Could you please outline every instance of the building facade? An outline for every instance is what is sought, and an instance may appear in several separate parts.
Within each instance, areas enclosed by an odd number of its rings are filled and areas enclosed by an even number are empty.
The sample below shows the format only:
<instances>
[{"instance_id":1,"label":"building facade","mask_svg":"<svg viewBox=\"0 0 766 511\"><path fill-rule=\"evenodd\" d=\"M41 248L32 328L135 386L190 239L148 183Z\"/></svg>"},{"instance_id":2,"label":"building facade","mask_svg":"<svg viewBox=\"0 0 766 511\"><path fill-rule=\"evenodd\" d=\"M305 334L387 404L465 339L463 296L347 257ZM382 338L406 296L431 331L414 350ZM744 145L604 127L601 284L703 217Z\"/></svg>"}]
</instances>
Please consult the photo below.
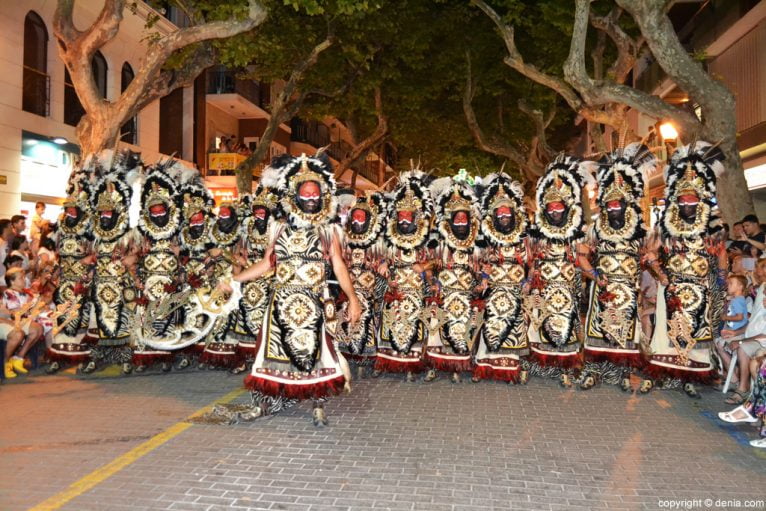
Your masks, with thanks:
<instances>
[{"instance_id":1,"label":"building facade","mask_svg":"<svg viewBox=\"0 0 766 511\"><path fill-rule=\"evenodd\" d=\"M53 32L53 16L57 2L48 0L30 0L22 2L0 2L0 218L18 214L33 214L36 201L47 203L46 218L56 220L63 199L66 181L79 153L74 129L83 111L58 51ZM219 153L221 139L230 138L250 147L259 141L270 117L269 102L276 86L239 78L243 73L214 66L201 75L191 87L180 89L146 107L122 128L119 146L140 152L146 162L153 162L164 156L173 155L198 167L219 199L237 196L231 161L241 161L242 155ZM93 56L94 79L105 100L115 100L131 81L147 50L146 18L158 18L151 30L166 35L184 24L184 17L171 7L159 13L139 0L136 10L126 9L118 34ZM313 154L320 147L330 145L331 156L339 161L350 145L342 137L332 140L330 126L335 120L307 123L297 119L280 127L266 158L285 152ZM360 166L357 188L375 188L391 168L373 153ZM74 22L77 27L86 27L95 20L104 3L97 0L80 0L75 5ZM351 170L339 180L350 182Z\"/></svg>"},{"instance_id":2,"label":"building facade","mask_svg":"<svg viewBox=\"0 0 766 511\"><path fill-rule=\"evenodd\" d=\"M39 200L49 205L45 216L54 221L64 195L65 183L79 152L76 142L75 127L83 112L57 49L52 24L56 1L30 0L23 2L0 2L0 217L34 212L34 203ZM193 89L184 89L149 105L123 127L120 145L141 152L146 161L154 161L164 155L173 154L190 161L193 155ZM127 86L147 49L145 40L145 20L151 9L140 1L135 14L127 8L118 35L103 47L93 58L94 78L105 99L112 100ZM77 2L73 20L77 27L86 27L96 18L103 3L95 0ZM167 18L161 18L152 29L166 34L177 28Z\"/></svg>"}]
</instances>

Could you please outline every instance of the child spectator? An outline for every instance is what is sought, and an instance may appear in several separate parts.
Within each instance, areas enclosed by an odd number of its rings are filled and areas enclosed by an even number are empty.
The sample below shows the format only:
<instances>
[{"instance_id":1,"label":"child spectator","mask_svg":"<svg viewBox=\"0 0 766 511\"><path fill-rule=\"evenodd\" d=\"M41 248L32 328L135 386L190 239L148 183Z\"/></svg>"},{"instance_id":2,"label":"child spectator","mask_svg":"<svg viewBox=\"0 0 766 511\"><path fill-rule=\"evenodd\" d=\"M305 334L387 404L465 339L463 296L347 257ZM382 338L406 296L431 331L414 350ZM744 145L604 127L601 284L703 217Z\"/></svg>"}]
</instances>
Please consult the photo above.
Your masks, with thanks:
<instances>
[{"instance_id":1,"label":"child spectator","mask_svg":"<svg viewBox=\"0 0 766 511\"><path fill-rule=\"evenodd\" d=\"M732 274L727 279L727 290L729 297L729 301L725 313L720 317L724 324L719 336L715 341L716 348L723 362L724 367L724 371L728 371L731 361L732 350L729 344L733 341L742 339L748 324L748 316L747 305L745 294L747 291L747 279L741 275Z\"/></svg>"},{"instance_id":2,"label":"child spectator","mask_svg":"<svg viewBox=\"0 0 766 511\"><path fill-rule=\"evenodd\" d=\"M9 255L6 259L5 265L7 270L15 268L23 270L23 259L18 255ZM30 274L25 271L24 284L24 288L29 288L32 282Z\"/></svg>"},{"instance_id":3,"label":"child spectator","mask_svg":"<svg viewBox=\"0 0 766 511\"><path fill-rule=\"evenodd\" d=\"M55 266L58 261L55 243L50 237L44 236L40 242L40 246L37 252L38 264L39 268L41 269L47 266Z\"/></svg>"},{"instance_id":4,"label":"child spectator","mask_svg":"<svg viewBox=\"0 0 766 511\"><path fill-rule=\"evenodd\" d=\"M49 222L43 218L46 207L45 203L41 202L37 202L35 206L35 214L32 218L30 230L30 237L33 242L40 240L46 225Z\"/></svg>"},{"instance_id":5,"label":"child spectator","mask_svg":"<svg viewBox=\"0 0 766 511\"><path fill-rule=\"evenodd\" d=\"M21 236L16 236L11 243L11 247L10 256L16 256L22 258L22 269L26 271L30 270L29 243L25 237Z\"/></svg>"}]
</instances>

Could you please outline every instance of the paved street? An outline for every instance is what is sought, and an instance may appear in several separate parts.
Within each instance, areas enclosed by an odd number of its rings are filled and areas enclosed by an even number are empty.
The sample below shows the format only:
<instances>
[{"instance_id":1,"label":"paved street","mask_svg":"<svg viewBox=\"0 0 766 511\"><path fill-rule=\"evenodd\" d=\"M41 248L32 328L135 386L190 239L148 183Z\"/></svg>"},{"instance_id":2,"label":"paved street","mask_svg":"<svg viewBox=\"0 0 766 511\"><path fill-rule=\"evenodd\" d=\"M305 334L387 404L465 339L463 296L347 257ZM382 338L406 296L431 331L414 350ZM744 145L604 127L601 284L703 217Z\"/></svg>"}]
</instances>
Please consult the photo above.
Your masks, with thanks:
<instances>
[{"instance_id":1,"label":"paved street","mask_svg":"<svg viewBox=\"0 0 766 511\"><path fill-rule=\"evenodd\" d=\"M454 385L443 379L431 384L407 384L391 377L355 383L352 395L335 398L327 406L331 427L316 430L310 423L310 405L306 403L273 418L232 426L189 424L183 420L199 409L233 393L241 384L241 377L218 372L187 372L125 377L30 376L0 386L0 509L26 509L45 502L39 509L95 510L157 509L222 510L226 509L323 510L390 509L394 510L581 509L666 509L672 499L766 499L766 455L744 444L756 434L751 426L725 427L711 417L725 407L721 395L707 390L702 400L692 401L677 391L659 391L647 396L628 398L615 388L599 387L587 393L561 390L553 382L534 380L526 388L489 383ZM234 402L245 402L247 395L239 392ZM693 509L725 508L721 505Z\"/></svg>"}]
</instances>

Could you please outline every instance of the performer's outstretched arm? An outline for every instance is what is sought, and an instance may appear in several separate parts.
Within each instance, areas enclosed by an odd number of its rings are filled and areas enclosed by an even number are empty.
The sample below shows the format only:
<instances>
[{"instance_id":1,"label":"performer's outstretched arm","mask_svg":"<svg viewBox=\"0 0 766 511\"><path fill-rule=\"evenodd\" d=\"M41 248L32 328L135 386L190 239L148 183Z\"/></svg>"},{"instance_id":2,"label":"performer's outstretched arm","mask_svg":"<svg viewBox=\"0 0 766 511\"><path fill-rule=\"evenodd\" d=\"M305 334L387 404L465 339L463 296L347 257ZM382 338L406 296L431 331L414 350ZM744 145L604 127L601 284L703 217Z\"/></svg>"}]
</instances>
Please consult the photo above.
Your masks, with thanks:
<instances>
[{"instance_id":1,"label":"performer's outstretched arm","mask_svg":"<svg viewBox=\"0 0 766 511\"><path fill-rule=\"evenodd\" d=\"M355 292L352 281L345 263L343 259L340 245L337 237L333 237L330 256L335 275L341 288L348 298L349 302L348 312L349 314L349 321L352 323L357 323L361 315L361 305Z\"/></svg>"},{"instance_id":2,"label":"performer's outstretched arm","mask_svg":"<svg viewBox=\"0 0 766 511\"><path fill-rule=\"evenodd\" d=\"M240 282L245 282L259 278L268 272L272 267L272 262L273 246L267 248L262 259L256 263L252 265L233 277L233 280Z\"/></svg>"}]
</instances>

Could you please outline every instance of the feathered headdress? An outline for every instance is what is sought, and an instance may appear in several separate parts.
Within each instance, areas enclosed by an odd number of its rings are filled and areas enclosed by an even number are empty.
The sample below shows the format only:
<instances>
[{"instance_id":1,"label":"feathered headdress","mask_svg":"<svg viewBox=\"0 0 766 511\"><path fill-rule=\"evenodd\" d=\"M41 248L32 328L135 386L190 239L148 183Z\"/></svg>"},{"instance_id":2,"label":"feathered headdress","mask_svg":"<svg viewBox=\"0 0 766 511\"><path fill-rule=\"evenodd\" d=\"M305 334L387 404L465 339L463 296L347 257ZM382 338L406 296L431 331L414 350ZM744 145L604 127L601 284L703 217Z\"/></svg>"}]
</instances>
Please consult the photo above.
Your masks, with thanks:
<instances>
[{"instance_id":1,"label":"feathered headdress","mask_svg":"<svg viewBox=\"0 0 766 511\"><path fill-rule=\"evenodd\" d=\"M264 170L261 184L267 187L272 186L271 182L276 181L275 187L279 194L280 202L289 222L296 227L316 226L337 221L338 202L335 196L336 190L336 184L331 163L328 156L321 151L311 158L304 153L299 157L294 157L288 154L275 158L270 167ZM307 181L314 181L319 184L322 201L320 212L312 213L305 213L298 206L297 202L299 185Z\"/></svg>"},{"instance_id":2,"label":"feathered headdress","mask_svg":"<svg viewBox=\"0 0 766 511\"><path fill-rule=\"evenodd\" d=\"M476 247L476 240L479 232L480 216L478 207L479 201L467 180L448 177L436 179L429 188L436 203L436 216L439 236L442 241L453 250L466 251L473 251ZM454 236L450 224L454 214L460 211L464 212L468 215L469 225L469 234L465 240L461 240Z\"/></svg>"},{"instance_id":3,"label":"feathered headdress","mask_svg":"<svg viewBox=\"0 0 766 511\"><path fill-rule=\"evenodd\" d=\"M182 204L182 225L180 237L182 246L187 250L198 249L204 249L209 240L209 235L213 220L212 213L215 204L213 196L199 177L183 183L179 189ZM200 225L203 227L198 235L191 235L189 228Z\"/></svg>"},{"instance_id":4,"label":"feathered headdress","mask_svg":"<svg viewBox=\"0 0 766 511\"><path fill-rule=\"evenodd\" d=\"M511 179L505 172L487 175L483 180L483 188L480 200L483 216L481 222L481 244L486 244L495 247L513 245L520 243L526 237L529 226L529 222L524 207L524 191L520 183ZM496 229L494 219L495 211L502 207L507 207L514 218L514 228L508 233L502 233Z\"/></svg>"},{"instance_id":5,"label":"feathered headdress","mask_svg":"<svg viewBox=\"0 0 766 511\"><path fill-rule=\"evenodd\" d=\"M432 220L434 213L434 204L428 188L425 183L427 175L419 170L411 170L400 174L398 186L392 192L388 204L384 239L389 248L402 250L407 252L418 249L424 246L428 240ZM409 234L400 234L397 229L397 219L399 212L412 213L412 219L416 226L415 232Z\"/></svg>"},{"instance_id":6,"label":"feathered headdress","mask_svg":"<svg viewBox=\"0 0 766 511\"><path fill-rule=\"evenodd\" d=\"M171 158L163 162L159 162L148 169L141 191L141 206L138 224L139 231L151 241L167 240L177 235L180 231L182 214L181 207L181 196L178 189L178 180L174 177L179 177L182 167ZM168 218L167 223L161 227L152 221L152 217L166 215Z\"/></svg>"},{"instance_id":7,"label":"feathered headdress","mask_svg":"<svg viewBox=\"0 0 766 511\"><path fill-rule=\"evenodd\" d=\"M680 147L674 152L668 165L665 170L666 192L666 207L662 214L660 223L663 237L693 238L721 231L723 225L716 201L716 180L725 170L723 163L725 157L721 149L706 142L700 141ZM699 202L695 221L690 224L680 219L678 199L684 196L696 196Z\"/></svg>"},{"instance_id":8,"label":"feathered headdress","mask_svg":"<svg viewBox=\"0 0 766 511\"><path fill-rule=\"evenodd\" d=\"M595 229L598 237L614 243L642 239L646 233L640 201L644 198L645 190L646 176L657 164L657 159L648 147L640 143L632 143L626 147L608 154L599 164L597 179L599 190L597 199L601 211L596 221ZM618 201L625 205L625 219L624 226L618 230L612 229L608 223L607 212L609 204Z\"/></svg>"},{"instance_id":9,"label":"feathered headdress","mask_svg":"<svg viewBox=\"0 0 766 511\"><path fill-rule=\"evenodd\" d=\"M108 151L108 156L102 153L100 157L93 157L87 161L90 167L84 167L85 171L98 177L94 186L90 205L93 212L93 232L96 240L104 242L116 241L123 237L129 230L129 210L132 192L129 180L140 172L141 162L137 154L130 151L125 151L115 155L112 151ZM117 217L111 228L106 229L101 226L100 218L107 215Z\"/></svg>"},{"instance_id":10,"label":"feathered headdress","mask_svg":"<svg viewBox=\"0 0 766 511\"><path fill-rule=\"evenodd\" d=\"M91 221L92 217L90 199L91 189L90 174L86 171L82 169L77 169L72 172L69 178L66 191L67 196L63 204L63 210L59 217L58 227L64 233L68 235L80 236L86 239L92 238ZM67 225L65 218L71 215L76 220L76 224L72 226ZM76 213L72 213L71 208L75 209Z\"/></svg>"},{"instance_id":11,"label":"feathered headdress","mask_svg":"<svg viewBox=\"0 0 766 511\"><path fill-rule=\"evenodd\" d=\"M538 181L536 190L535 235L548 241L562 243L574 241L583 237L584 218L582 204L582 196L586 186L596 184L589 170L595 164L572 156L562 154L558 155L554 161L547 166L544 176ZM550 223L545 213L547 206L553 203L560 203L564 205L566 217L562 226L555 226Z\"/></svg>"}]
</instances>

